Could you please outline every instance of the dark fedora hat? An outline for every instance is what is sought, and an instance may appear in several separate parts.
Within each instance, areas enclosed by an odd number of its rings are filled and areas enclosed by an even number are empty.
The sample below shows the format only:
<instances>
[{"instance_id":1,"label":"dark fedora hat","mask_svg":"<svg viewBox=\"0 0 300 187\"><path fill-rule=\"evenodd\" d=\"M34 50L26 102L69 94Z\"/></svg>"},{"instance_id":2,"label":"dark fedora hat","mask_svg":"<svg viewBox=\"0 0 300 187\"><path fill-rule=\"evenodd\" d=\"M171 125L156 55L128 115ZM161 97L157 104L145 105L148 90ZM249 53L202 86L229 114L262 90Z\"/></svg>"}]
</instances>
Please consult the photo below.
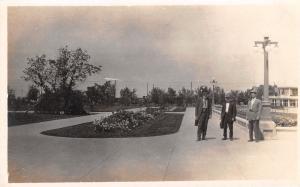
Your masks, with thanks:
<instances>
[{"instance_id":1,"label":"dark fedora hat","mask_svg":"<svg viewBox=\"0 0 300 187\"><path fill-rule=\"evenodd\" d=\"M255 87L251 89L250 92L251 93L257 93L257 88Z\"/></svg>"},{"instance_id":2,"label":"dark fedora hat","mask_svg":"<svg viewBox=\"0 0 300 187\"><path fill-rule=\"evenodd\" d=\"M201 93L205 93L203 92L207 93L208 92L208 88L205 86L201 86L200 89Z\"/></svg>"}]
</instances>

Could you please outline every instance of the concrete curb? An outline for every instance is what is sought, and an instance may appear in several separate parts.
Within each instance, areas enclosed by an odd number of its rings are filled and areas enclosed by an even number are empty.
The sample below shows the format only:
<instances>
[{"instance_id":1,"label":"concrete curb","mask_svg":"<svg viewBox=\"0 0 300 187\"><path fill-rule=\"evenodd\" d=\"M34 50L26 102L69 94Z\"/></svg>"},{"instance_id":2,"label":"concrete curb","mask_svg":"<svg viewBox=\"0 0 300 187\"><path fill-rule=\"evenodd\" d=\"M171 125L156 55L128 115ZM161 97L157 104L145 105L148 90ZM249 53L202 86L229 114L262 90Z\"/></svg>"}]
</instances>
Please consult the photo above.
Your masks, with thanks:
<instances>
[{"instance_id":1,"label":"concrete curb","mask_svg":"<svg viewBox=\"0 0 300 187\"><path fill-rule=\"evenodd\" d=\"M185 114L185 112L164 112L167 114Z\"/></svg>"},{"instance_id":2,"label":"concrete curb","mask_svg":"<svg viewBox=\"0 0 300 187\"><path fill-rule=\"evenodd\" d=\"M292 132L297 131L297 127L276 127L276 131L279 132L283 131L286 132ZM248 128L247 125L248 121L245 119L240 117L236 117L236 123L246 128ZM213 112L218 113L216 114L221 114L221 111L214 109L213 108Z\"/></svg>"}]
</instances>

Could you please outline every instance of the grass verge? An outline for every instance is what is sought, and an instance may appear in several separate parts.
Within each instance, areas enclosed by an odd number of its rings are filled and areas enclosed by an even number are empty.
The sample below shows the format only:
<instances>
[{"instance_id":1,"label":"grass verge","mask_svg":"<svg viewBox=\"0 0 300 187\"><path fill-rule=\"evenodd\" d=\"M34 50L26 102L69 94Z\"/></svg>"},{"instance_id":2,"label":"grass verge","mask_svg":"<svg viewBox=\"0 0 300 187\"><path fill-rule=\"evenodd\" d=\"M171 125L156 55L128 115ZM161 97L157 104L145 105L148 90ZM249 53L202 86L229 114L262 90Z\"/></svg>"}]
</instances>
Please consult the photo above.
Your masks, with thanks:
<instances>
[{"instance_id":1,"label":"grass verge","mask_svg":"<svg viewBox=\"0 0 300 187\"><path fill-rule=\"evenodd\" d=\"M185 112L186 111L186 107L177 107L171 112Z\"/></svg>"},{"instance_id":2,"label":"grass verge","mask_svg":"<svg viewBox=\"0 0 300 187\"><path fill-rule=\"evenodd\" d=\"M26 113L21 113L9 112L8 115L8 126L12 126L25 125L27 124L53 120L70 118L75 117L82 116L80 115L68 115L50 114L46 114L30 113L24 114Z\"/></svg>"},{"instance_id":3,"label":"grass verge","mask_svg":"<svg viewBox=\"0 0 300 187\"><path fill-rule=\"evenodd\" d=\"M110 132L95 132L94 126L92 122L88 123L85 123L73 126L50 130L41 132L41 134L53 136L65 137L80 138L111 138L134 137L139 137L156 136L170 134L178 132L183 118L183 114L163 114L158 118L147 123L143 124L137 128L129 132L122 132L118 131Z\"/></svg>"}]
</instances>

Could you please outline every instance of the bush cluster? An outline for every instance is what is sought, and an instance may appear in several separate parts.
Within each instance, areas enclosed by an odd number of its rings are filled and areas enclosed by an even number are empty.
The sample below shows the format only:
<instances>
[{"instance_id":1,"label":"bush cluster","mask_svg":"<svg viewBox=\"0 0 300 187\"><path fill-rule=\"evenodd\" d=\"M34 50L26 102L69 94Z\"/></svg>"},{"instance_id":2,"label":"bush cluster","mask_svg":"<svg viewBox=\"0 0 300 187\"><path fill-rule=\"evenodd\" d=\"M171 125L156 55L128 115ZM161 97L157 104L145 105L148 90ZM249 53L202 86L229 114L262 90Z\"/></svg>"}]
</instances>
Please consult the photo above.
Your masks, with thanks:
<instances>
[{"instance_id":1,"label":"bush cluster","mask_svg":"<svg viewBox=\"0 0 300 187\"><path fill-rule=\"evenodd\" d=\"M62 94L60 93L46 93L42 95L39 101L35 106L34 110L37 112L44 113L59 114L63 111L66 114L76 115L87 114L83 107L84 105L84 98L83 94L79 91L73 91L69 94L68 98L68 102L66 103L64 98Z\"/></svg>"}]
</instances>

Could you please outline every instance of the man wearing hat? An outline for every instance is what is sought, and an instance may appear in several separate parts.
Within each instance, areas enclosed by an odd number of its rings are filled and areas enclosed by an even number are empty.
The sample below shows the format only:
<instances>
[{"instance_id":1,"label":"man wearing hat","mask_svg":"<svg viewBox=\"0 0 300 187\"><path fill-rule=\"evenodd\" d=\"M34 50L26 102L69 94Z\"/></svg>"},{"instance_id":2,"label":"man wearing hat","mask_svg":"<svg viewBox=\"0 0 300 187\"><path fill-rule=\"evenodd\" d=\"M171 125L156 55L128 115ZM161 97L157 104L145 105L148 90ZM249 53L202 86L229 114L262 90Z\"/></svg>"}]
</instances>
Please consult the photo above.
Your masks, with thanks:
<instances>
[{"instance_id":1,"label":"man wearing hat","mask_svg":"<svg viewBox=\"0 0 300 187\"><path fill-rule=\"evenodd\" d=\"M211 99L208 96L208 89L205 87L201 87L200 89L201 95L197 100L195 112L196 124L194 125L198 126L197 135L197 141L204 140L205 140L207 128L208 120L210 117L212 113Z\"/></svg>"},{"instance_id":2,"label":"man wearing hat","mask_svg":"<svg viewBox=\"0 0 300 187\"><path fill-rule=\"evenodd\" d=\"M223 130L223 139L221 140L226 140L227 138L227 128L229 128L229 137L232 142L233 138L233 123L236 119L237 110L236 109L236 105L232 98L231 98L229 93L227 93L225 97L225 101L222 106L221 118L221 122Z\"/></svg>"},{"instance_id":3,"label":"man wearing hat","mask_svg":"<svg viewBox=\"0 0 300 187\"><path fill-rule=\"evenodd\" d=\"M254 130L255 140L256 142L264 139L263 135L259 127L259 123L262 107L262 101L256 98L257 92L257 88L253 88L250 92L251 96L251 99L248 103L248 110L246 114L246 118L249 122L249 126L248 124L249 130L249 140L247 141L252 142L253 140L253 132Z\"/></svg>"}]
</instances>

